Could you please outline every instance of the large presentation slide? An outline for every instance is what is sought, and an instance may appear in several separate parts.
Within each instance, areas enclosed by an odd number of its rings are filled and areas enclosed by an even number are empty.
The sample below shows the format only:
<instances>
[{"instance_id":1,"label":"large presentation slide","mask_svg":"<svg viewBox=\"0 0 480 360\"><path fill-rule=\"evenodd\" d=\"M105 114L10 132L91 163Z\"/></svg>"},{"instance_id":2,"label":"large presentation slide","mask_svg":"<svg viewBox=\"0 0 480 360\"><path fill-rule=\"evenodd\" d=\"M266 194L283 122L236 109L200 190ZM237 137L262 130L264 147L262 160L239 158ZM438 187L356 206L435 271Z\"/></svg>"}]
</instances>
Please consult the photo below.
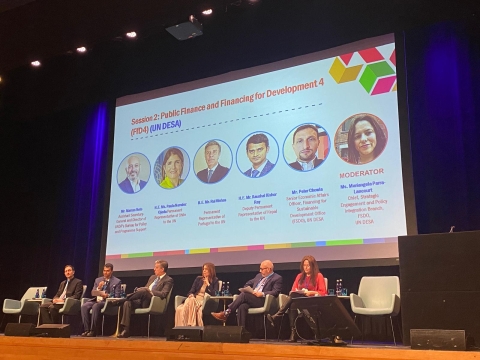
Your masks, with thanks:
<instances>
[{"instance_id":1,"label":"large presentation slide","mask_svg":"<svg viewBox=\"0 0 480 360\"><path fill-rule=\"evenodd\" d=\"M165 258L173 268L199 266L205 261L214 261L216 265L254 264L267 257L276 262L299 261L302 255L313 254L320 260L335 260L396 257L397 236L407 234L400 148L395 49L393 34L293 59L142 94L117 99L114 139L113 163L106 257L119 271L152 268L154 259Z\"/></svg>"}]
</instances>

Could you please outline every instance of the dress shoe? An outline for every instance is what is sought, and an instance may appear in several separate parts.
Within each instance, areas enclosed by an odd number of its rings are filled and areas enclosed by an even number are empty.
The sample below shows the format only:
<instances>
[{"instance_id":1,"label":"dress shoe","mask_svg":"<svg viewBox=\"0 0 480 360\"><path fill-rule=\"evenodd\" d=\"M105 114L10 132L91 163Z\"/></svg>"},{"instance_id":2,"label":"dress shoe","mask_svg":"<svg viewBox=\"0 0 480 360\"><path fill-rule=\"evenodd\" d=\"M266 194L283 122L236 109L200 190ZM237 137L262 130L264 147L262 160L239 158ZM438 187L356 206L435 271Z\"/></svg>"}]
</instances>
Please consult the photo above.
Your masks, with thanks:
<instances>
[{"instance_id":1,"label":"dress shoe","mask_svg":"<svg viewBox=\"0 0 480 360\"><path fill-rule=\"evenodd\" d=\"M83 337L85 337L89 335L87 334L91 331L88 331L88 330L84 332L80 335Z\"/></svg>"},{"instance_id":2,"label":"dress shoe","mask_svg":"<svg viewBox=\"0 0 480 360\"><path fill-rule=\"evenodd\" d=\"M290 338L286 341L289 342L297 342L297 337L296 328L294 327L292 327L291 330Z\"/></svg>"},{"instance_id":3,"label":"dress shoe","mask_svg":"<svg viewBox=\"0 0 480 360\"><path fill-rule=\"evenodd\" d=\"M226 322L228 315L225 314L225 311L221 311L223 312L216 313L212 312L211 315L216 319L223 322Z\"/></svg>"},{"instance_id":4,"label":"dress shoe","mask_svg":"<svg viewBox=\"0 0 480 360\"><path fill-rule=\"evenodd\" d=\"M96 337L96 333L94 331L90 331L84 336L89 337Z\"/></svg>"},{"instance_id":5,"label":"dress shoe","mask_svg":"<svg viewBox=\"0 0 480 360\"><path fill-rule=\"evenodd\" d=\"M126 329L125 329L116 337L121 338L126 338L130 337L129 331Z\"/></svg>"},{"instance_id":6,"label":"dress shoe","mask_svg":"<svg viewBox=\"0 0 480 360\"><path fill-rule=\"evenodd\" d=\"M271 326L273 327L275 326L274 322L277 317L277 315L276 314L272 316L271 314L267 314L267 318Z\"/></svg>"}]
</instances>

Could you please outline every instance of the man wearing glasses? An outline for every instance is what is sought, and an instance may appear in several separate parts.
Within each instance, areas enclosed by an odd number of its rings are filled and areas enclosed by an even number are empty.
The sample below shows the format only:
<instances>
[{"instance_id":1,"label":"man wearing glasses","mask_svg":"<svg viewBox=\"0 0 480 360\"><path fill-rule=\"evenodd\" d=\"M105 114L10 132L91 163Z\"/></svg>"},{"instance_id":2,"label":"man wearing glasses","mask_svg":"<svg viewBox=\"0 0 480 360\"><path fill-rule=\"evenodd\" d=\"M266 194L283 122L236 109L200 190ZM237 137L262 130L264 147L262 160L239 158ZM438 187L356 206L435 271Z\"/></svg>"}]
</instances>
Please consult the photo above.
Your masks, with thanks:
<instances>
[{"instance_id":1,"label":"man wearing glasses","mask_svg":"<svg viewBox=\"0 0 480 360\"><path fill-rule=\"evenodd\" d=\"M230 314L237 312L237 321L239 326L245 326L248 309L262 307L264 304L266 295L271 295L277 297L280 293L282 289L282 277L273 271L274 267L273 263L269 260L264 260L260 266L260 271L255 278L248 281L245 285L243 290L236 300L230 304L226 310L218 313L212 313L212 316L221 321L225 322Z\"/></svg>"}]
</instances>

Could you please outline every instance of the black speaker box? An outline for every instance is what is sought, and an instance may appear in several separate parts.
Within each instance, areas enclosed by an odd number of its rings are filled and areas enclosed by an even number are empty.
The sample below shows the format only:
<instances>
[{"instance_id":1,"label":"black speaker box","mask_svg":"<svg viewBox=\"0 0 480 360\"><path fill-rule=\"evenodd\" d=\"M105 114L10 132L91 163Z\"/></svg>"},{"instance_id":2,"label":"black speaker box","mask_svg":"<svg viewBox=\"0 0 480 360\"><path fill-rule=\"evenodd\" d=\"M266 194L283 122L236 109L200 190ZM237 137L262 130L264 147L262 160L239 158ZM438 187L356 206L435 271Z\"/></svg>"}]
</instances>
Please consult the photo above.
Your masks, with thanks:
<instances>
[{"instance_id":1,"label":"black speaker box","mask_svg":"<svg viewBox=\"0 0 480 360\"><path fill-rule=\"evenodd\" d=\"M69 338L71 334L70 324L45 324L39 326L34 330L35 334L34 336L41 337L64 338Z\"/></svg>"},{"instance_id":2,"label":"black speaker box","mask_svg":"<svg viewBox=\"0 0 480 360\"><path fill-rule=\"evenodd\" d=\"M248 343L250 339L251 335L244 327L238 326L205 326L203 330L203 342L211 342L234 343Z\"/></svg>"},{"instance_id":3,"label":"black speaker box","mask_svg":"<svg viewBox=\"0 0 480 360\"><path fill-rule=\"evenodd\" d=\"M35 325L34 325L30 323L8 323L6 326L4 334L6 336L21 336L26 337L30 336L34 333Z\"/></svg>"},{"instance_id":4,"label":"black speaker box","mask_svg":"<svg viewBox=\"0 0 480 360\"><path fill-rule=\"evenodd\" d=\"M178 326L166 331L167 341L181 341L202 342L202 335L204 327L196 326L195 327L191 326Z\"/></svg>"},{"instance_id":5,"label":"black speaker box","mask_svg":"<svg viewBox=\"0 0 480 360\"><path fill-rule=\"evenodd\" d=\"M466 351L466 339L464 330L450 330L428 329L411 329L410 332L411 349L432 350L451 350Z\"/></svg>"}]
</instances>

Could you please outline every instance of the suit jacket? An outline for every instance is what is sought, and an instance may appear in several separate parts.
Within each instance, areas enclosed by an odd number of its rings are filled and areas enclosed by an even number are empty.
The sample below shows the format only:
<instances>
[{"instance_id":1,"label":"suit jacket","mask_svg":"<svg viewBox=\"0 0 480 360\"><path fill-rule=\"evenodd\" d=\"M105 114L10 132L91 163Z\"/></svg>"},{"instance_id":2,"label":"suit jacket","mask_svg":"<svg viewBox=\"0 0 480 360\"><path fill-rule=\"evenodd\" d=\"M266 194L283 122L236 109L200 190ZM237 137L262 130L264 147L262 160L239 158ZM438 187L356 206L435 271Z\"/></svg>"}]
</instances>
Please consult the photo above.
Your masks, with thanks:
<instances>
[{"instance_id":1,"label":"suit jacket","mask_svg":"<svg viewBox=\"0 0 480 360\"><path fill-rule=\"evenodd\" d=\"M196 295L198 294L200 290L203 285L203 278L202 276L198 276L194 281L190 290L187 295L188 296L191 294ZM206 287L205 292L213 296L215 295L215 291L219 291L219 282L218 278L215 277L212 281L209 286Z\"/></svg>"},{"instance_id":2,"label":"suit jacket","mask_svg":"<svg viewBox=\"0 0 480 360\"><path fill-rule=\"evenodd\" d=\"M66 298L73 298L79 300L80 300L81 297L83 292L83 284L81 280L76 278L73 278L73 279L69 281L66 293ZM59 288L55 296L55 298L59 298L63 292L64 291L67 280L63 280L60 284Z\"/></svg>"},{"instance_id":3,"label":"suit jacket","mask_svg":"<svg viewBox=\"0 0 480 360\"><path fill-rule=\"evenodd\" d=\"M114 297L116 298L120 298L121 296L121 280L115 277L116 276L111 276L110 280L107 286L106 291L107 294L110 294L114 286ZM96 277L94 284L91 291L99 289L98 288L98 286L101 281L104 281L104 277L98 277L97 279ZM96 297L95 297L90 300L95 301L96 301Z\"/></svg>"},{"instance_id":4,"label":"suit jacket","mask_svg":"<svg viewBox=\"0 0 480 360\"><path fill-rule=\"evenodd\" d=\"M166 298L168 294L173 287L174 282L173 279L166 274L156 285L152 290L153 295L156 296L160 297L162 299ZM153 275L152 275L145 286L147 288L153 283L157 276Z\"/></svg>"},{"instance_id":5,"label":"suit jacket","mask_svg":"<svg viewBox=\"0 0 480 360\"><path fill-rule=\"evenodd\" d=\"M274 272L266 281L263 288L262 292L266 295L268 294L272 295L276 297L281 293L283 280L282 276ZM260 272L255 278L250 280L246 283L244 287L250 286L253 290L257 285L263 278Z\"/></svg>"},{"instance_id":6,"label":"suit jacket","mask_svg":"<svg viewBox=\"0 0 480 360\"><path fill-rule=\"evenodd\" d=\"M128 194L133 194L134 192L130 181L127 177L126 179L119 183L119 186L122 191ZM141 180L140 179L139 185L141 190L144 188L147 183L145 181Z\"/></svg>"},{"instance_id":7,"label":"suit jacket","mask_svg":"<svg viewBox=\"0 0 480 360\"><path fill-rule=\"evenodd\" d=\"M288 164L293 168L297 170L302 171L304 171L303 170L300 164L296 161L295 162ZM314 168L318 167L324 160L323 160L316 158L315 157L314 164Z\"/></svg>"},{"instance_id":8,"label":"suit jacket","mask_svg":"<svg viewBox=\"0 0 480 360\"><path fill-rule=\"evenodd\" d=\"M267 174L274 168L275 164L271 163L267 158L267 161L264 167L258 177L261 177ZM244 175L251 177L252 168L251 168L244 172Z\"/></svg>"},{"instance_id":9,"label":"suit jacket","mask_svg":"<svg viewBox=\"0 0 480 360\"><path fill-rule=\"evenodd\" d=\"M218 165L213 173L211 177L210 182L206 181L208 180L208 168L202 170L197 173L197 176L202 182L207 183L215 183L221 180L228 174L229 170L229 168L221 166L219 163Z\"/></svg>"}]
</instances>

